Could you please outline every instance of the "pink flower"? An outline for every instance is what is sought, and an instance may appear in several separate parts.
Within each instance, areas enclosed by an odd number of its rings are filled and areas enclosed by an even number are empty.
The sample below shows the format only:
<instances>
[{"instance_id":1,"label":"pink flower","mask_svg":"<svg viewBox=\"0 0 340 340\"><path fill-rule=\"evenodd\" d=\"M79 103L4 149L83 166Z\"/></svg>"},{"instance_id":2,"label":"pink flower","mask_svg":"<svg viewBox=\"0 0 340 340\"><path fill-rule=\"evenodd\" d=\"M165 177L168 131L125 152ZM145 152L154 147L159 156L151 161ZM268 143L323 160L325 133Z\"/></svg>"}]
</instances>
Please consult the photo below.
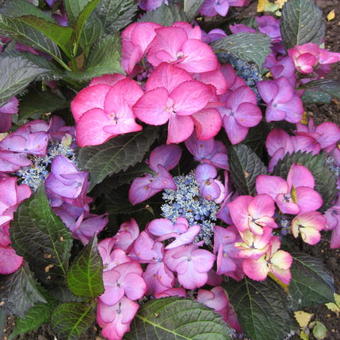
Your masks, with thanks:
<instances>
[{"instance_id":1,"label":"pink flower","mask_svg":"<svg viewBox=\"0 0 340 340\"><path fill-rule=\"evenodd\" d=\"M297 124L297 129L296 134L300 136L307 136L316 140L319 145L321 149L325 149L328 152L332 151L336 147L336 143L340 140L340 129L335 123L329 122L324 122L317 126L315 126L313 119L309 119L308 125L300 124L302 123Z\"/></svg>"},{"instance_id":2,"label":"pink flower","mask_svg":"<svg viewBox=\"0 0 340 340\"><path fill-rule=\"evenodd\" d=\"M8 131L11 127L12 123L12 115L18 113L18 109L19 103L18 99L15 97L11 97L5 104L0 107L0 133Z\"/></svg>"},{"instance_id":3,"label":"pink flower","mask_svg":"<svg viewBox=\"0 0 340 340\"><path fill-rule=\"evenodd\" d=\"M267 227L270 228L278 228L273 217L275 213L275 205L273 199L269 195L263 194L255 197L247 196L240 196L228 204L229 211L232 219L237 229L241 232L248 230L257 235L263 235L263 228Z\"/></svg>"},{"instance_id":4,"label":"pink flower","mask_svg":"<svg viewBox=\"0 0 340 340\"><path fill-rule=\"evenodd\" d=\"M287 79L283 77L275 80L267 80L257 83L257 87L262 98L267 105L266 114L266 122L285 120L291 123L296 123L300 121L302 117L304 110L302 102L300 98L296 93L292 85Z\"/></svg>"},{"instance_id":5,"label":"pink flower","mask_svg":"<svg viewBox=\"0 0 340 340\"><path fill-rule=\"evenodd\" d=\"M133 23L123 30L121 37L122 41L122 66L125 71L129 74L133 73L134 69L136 65L143 57L151 42L154 38L156 34L155 30L163 26L155 23L147 22L145 23Z\"/></svg>"},{"instance_id":6,"label":"pink flower","mask_svg":"<svg viewBox=\"0 0 340 340\"><path fill-rule=\"evenodd\" d=\"M291 277L290 268L293 260L291 255L287 251L279 250L280 246L280 241L278 237L273 237L270 243L270 246L266 254L261 257L257 259L248 259L244 260L243 265L243 270L247 276L254 280L260 281L265 280L268 274L271 273L281 281L286 284L289 284Z\"/></svg>"},{"instance_id":7,"label":"pink flower","mask_svg":"<svg viewBox=\"0 0 340 340\"><path fill-rule=\"evenodd\" d=\"M236 242L235 247L239 250L238 254L240 258L246 258L257 259L264 255L267 251L269 247L272 236L272 228L264 227L262 235L257 235L253 233L249 230L244 230L246 231L240 233L242 241Z\"/></svg>"},{"instance_id":8,"label":"pink flower","mask_svg":"<svg viewBox=\"0 0 340 340\"><path fill-rule=\"evenodd\" d=\"M190 227L188 222L184 217L179 217L174 224L169 220L164 218L152 220L149 224L147 228L148 232L152 235L156 237L158 241L163 241L171 238L175 238L175 240L166 246L165 249L171 249L180 246L192 243L197 235L200 231L200 226L196 225Z\"/></svg>"},{"instance_id":9,"label":"pink flower","mask_svg":"<svg viewBox=\"0 0 340 340\"><path fill-rule=\"evenodd\" d=\"M182 288L170 288L165 290L160 293L156 293L155 296L155 298L159 299L160 298L171 297L175 296L184 298L187 297L186 290Z\"/></svg>"},{"instance_id":10,"label":"pink flower","mask_svg":"<svg viewBox=\"0 0 340 340\"><path fill-rule=\"evenodd\" d=\"M175 24L173 26L157 28L155 37L149 45L147 56L147 60L155 67L159 65L163 62L172 63L188 72L197 73L207 72L215 70L218 66L217 58L210 46L195 37L190 37L187 30Z\"/></svg>"},{"instance_id":11,"label":"pink flower","mask_svg":"<svg viewBox=\"0 0 340 340\"><path fill-rule=\"evenodd\" d=\"M317 155L320 151L320 144L312 137L306 134L300 134L297 136L292 136L288 135L288 133L281 129L273 129L268 135L266 141L266 147L268 152L271 157L269 164L269 170L272 171L279 160L283 158L287 153L291 153L301 151L309 152Z\"/></svg>"},{"instance_id":12,"label":"pink flower","mask_svg":"<svg viewBox=\"0 0 340 340\"><path fill-rule=\"evenodd\" d=\"M287 181L277 176L259 175L256 180L256 189L259 194L266 194L272 197L275 201L282 213L289 214L296 214L314 211L320 208L323 202L320 194L313 189L315 184L314 177L308 169L301 165L293 164L290 169L288 174Z\"/></svg>"},{"instance_id":13,"label":"pink flower","mask_svg":"<svg viewBox=\"0 0 340 340\"><path fill-rule=\"evenodd\" d=\"M291 227L293 236L297 238L300 234L303 241L311 245L314 245L319 242L321 237L320 232L321 230L325 229L326 225L326 219L321 213L314 211L311 212L304 213L297 215L292 221Z\"/></svg>"},{"instance_id":14,"label":"pink flower","mask_svg":"<svg viewBox=\"0 0 340 340\"><path fill-rule=\"evenodd\" d=\"M186 140L193 132L195 124L200 139L209 139L217 134L221 125L221 121L218 112L213 109L205 109L209 102L214 101L215 95L212 87L192 79L188 73L172 65L163 63L153 71L146 84L146 92L137 102L134 106L133 109L137 117L144 122L151 125L162 125L169 121L167 143L179 143Z\"/></svg>"},{"instance_id":15,"label":"pink flower","mask_svg":"<svg viewBox=\"0 0 340 340\"><path fill-rule=\"evenodd\" d=\"M101 84L89 86L81 90L73 100L71 104L71 110L76 123L76 130L77 144L81 147L101 144L114 137L123 134L131 132L139 131L143 128L136 123L132 107L141 96L143 92L138 84L130 79L126 78L116 82L111 86L105 84Z\"/></svg>"},{"instance_id":16,"label":"pink flower","mask_svg":"<svg viewBox=\"0 0 340 340\"><path fill-rule=\"evenodd\" d=\"M123 250L127 252L130 251L133 246L134 241L136 240L139 235L139 227L135 219L134 220L133 218L128 221L121 224L119 229L118 231L113 238L115 243L115 247Z\"/></svg>"},{"instance_id":17,"label":"pink flower","mask_svg":"<svg viewBox=\"0 0 340 340\"><path fill-rule=\"evenodd\" d=\"M319 65L325 65L335 63L340 61L340 53L330 52L325 49L320 48L317 44L311 43L306 44L297 46L288 50L289 56L293 59L296 69L300 72L306 74L313 72L315 67Z\"/></svg>"},{"instance_id":18,"label":"pink flower","mask_svg":"<svg viewBox=\"0 0 340 340\"><path fill-rule=\"evenodd\" d=\"M13 152L31 154L42 156L46 154L47 147L48 143L48 136L47 132L49 127L45 121L40 120L36 120L25 124L18 129L14 132L10 134L6 137L0 142L0 149Z\"/></svg>"},{"instance_id":19,"label":"pink flower","mask_svg":"<svg viewBox=\"0 0 340 340\"><path fill-rule=\"evenodd\" d=\"M340 247L340 196L338 196L337 203L336 201L335 205L330 208L325 212L324 216L326 219L326 223L327 223L325 227L326 230L331 230L332 232L331 240L330 244L330 248L335 249Z\"/></svg>"},{"instance_id":20,"label":"pink flower","mask_svg":"<svg viewBox=\"0 0 340 340\"><path fill-rule=\"evenodd\" d=\"M185 141L185 145L190 153L193 155L195 160L204 163L210 164L216 167L221 168L227 170L228 168L228 159L226 146L220 141L215 141L214 139L210 139L202 141L197 138L195 132L190 138Z\"/></svg>"},{"instance_id":21,"label":"pink flower","mask_svg":"<svg viewBox=\"0 0 340 340\"><path fill-rule=\"evenodd\" d=\"M122 299L113 305L107 305L99 300L97 308L97 321L99 325L102 329L102 334L106 339L111 340L120 340L123 338L124 334L130 331L130 324L135 316L139 308L138 303L132 301L126 297L122 297Z\"/></svg>"},{"instance_id":22,"label":"pink flower","mask_svg":"<svg viewBox=\"0 0 340 340\"><path fill-rule=\"evenodd\" d=\"M102 240L98 245L98 251L102 259L103 263L103 272L108 271L116 267L121 264L129 262L131 262L131 260L126 254L124 251L118 248L117 249L113 249L115 244L115 242L113 238L109 238Z\"/></svg>"},{"instance_id":23,"label":"pink flower","mask_svg":"<svg viewBox=\"0 0 340 340\"><path fill-rule=\"evenodd\" d=\"M224 128L232 144L236 144L244 140L250 127L256 126L261 121L262 117L261 111L257 105L257 101L255 93L247 86L243 86L232 92L231 95L224 99L224 106L218 108L218 110L222 116Z\"/></svg>"},{"instance_id":24,"label":"pink flower","mask_svg":"<svg viewBox=\"0 0 340 340\"><path fill-rule=\"evenodd\" d=\"M217 275L224 275L229 276L237 280L243 279L243 273L241 265L242 260L239 259L239 250L235 246L235 242L241 242L241 239L237 230L233 225L227 228L216 226L214 228L214 254L217 254L216 262L217 268Z\"/></svg>"},{"instance_id":25,"label":"pink flower","mask_svg":"<svg viewBox=\"0 0 340 340\"><path fill-rule=\"evenodd\" d=\"M143 271L140 265L136 262L128 262L119 265L110 270L103 273L103 278L104 286L105 290L103 294L99 297L100 301L110 306L112 306L119 302L124 296L132 300L136 300L141 298L145 294L146 288L146 284L142 277Z\"/></svg>"},{"instance_id":26,"label":"pink flower","mask_svg":"<svg viewBox=\"0 0 340 340\"><path fill-rule=\"evenodd\" d=\"M169 269L177 273L177 277L180 284L187 289L194 289L203 286L207 282L208 274L207 274L214 264L215 256L207 250L200 249L195 245L188 245L177 247L167 251L165 255L165 262Z\"/></svg>"}]
</instances>

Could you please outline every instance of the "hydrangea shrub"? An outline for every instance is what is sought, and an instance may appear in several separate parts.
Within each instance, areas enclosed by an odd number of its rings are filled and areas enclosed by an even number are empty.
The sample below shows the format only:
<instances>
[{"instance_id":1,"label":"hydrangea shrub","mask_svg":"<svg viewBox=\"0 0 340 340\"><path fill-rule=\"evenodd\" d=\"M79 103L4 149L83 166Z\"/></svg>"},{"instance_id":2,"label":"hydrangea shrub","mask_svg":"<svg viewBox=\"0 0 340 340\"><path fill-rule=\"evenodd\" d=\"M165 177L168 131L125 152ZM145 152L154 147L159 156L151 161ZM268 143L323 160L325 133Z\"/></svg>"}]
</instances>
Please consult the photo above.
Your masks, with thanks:
<instances>
[{"instance_id":1,"label":"hydrangea shrub","mask_svg":"<svg viewBox=\"0 0 340 340\"><path fill-rule=\"evenodd\" d=\"M325 28L321 11L312 0L288 0L264 9L269 12L242 21L236 18L251 1L245 0L210 1L102 0L26 1L3 1L0 10L0 292L2 314L17 316L17 322L11 337L34 330L45 324L61 339L80 339L94 323L104 339L233 339L245 337L255 340L288 339L298 331L292 316L296 309L333 301L334 281L320 259L308 255L310 247L329 237L331 249L340 248L340 228L339 211L340 128L333 122L316 123L306 109L308 103L323 103L340 98L340 81L327 79L332 64L340 62L340 54L324 48Z\"/></svg>"}]
</instances>

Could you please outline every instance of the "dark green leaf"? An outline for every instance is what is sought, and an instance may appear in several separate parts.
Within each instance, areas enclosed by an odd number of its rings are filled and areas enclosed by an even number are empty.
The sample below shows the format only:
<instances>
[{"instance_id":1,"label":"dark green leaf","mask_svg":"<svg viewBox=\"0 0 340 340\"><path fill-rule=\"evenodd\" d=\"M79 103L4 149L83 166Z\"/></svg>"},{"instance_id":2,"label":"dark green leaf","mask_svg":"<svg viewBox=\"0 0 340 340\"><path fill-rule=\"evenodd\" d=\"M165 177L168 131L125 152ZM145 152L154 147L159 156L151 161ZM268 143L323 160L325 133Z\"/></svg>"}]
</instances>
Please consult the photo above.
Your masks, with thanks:
<instances>
[{"instance_id":1,"label":"dark green leaf","mask_svg":"<svg viewBox=\"0 0 340 340\"><path fill-rule=\"evenodd\" d=\"M142 161L145 155L149 150L151 146L158 136L158 129L155 127L149 127L138 133L132 133L113 138L104 144L97 146L81 148L78 157L80 167L85 170L90 172L91 188L105 179L105 177L124 171L131 166Z\"/></svg>"},{"instance_id":2,"label":"dark green leaf","mask_svg":"<svg viewBox=\"0 0 340 340\"><path fill-rule=\"evenodd\" d=\"M313 175L316 183L315 190L319 192L323 199L323 205L321 209L323 211L327 210L332 204L336 196L336 184L337 178L334 172L332 172L327 164L327 155L323 153L316 155L309 153L299 151L291 154L287 154L283 159L279 161L274 169L273 174L285 178L288 174L289 170L292 164L297 164L302 165L309 169Z\"/></svg>"},{"instance_id":3,"label":"dark green leaf","mask_svg":"<svg viewBox=\"0 0 340 340\"><path fill-rule=\"evenodd\" d=\"M100 295L104 292L103 279L102 281L103 264L100 256L97 250L97 241L95 237L88 243L78 255L73 262L67 274L67 282L68 286L72 293L78 296L85 297L94 298Z\"/></svg>"},{"instance_id":4,"label":"dark green leaf","mask_svg":"<svg viewBox=\"0 0 340 340\"><path fill-rule=\"evenodd\" d=\"M15 326L9 338L10 340L21 334L24 334L31 331L38 329L42 325L49 322L54 306L53 304L39 303L30 308L25 315L21 318L17 318Z\"/></svg>"},{"instance_id":5,"label":"dark green leaf","mask_svg":"<svg viewBox=\"0 0 340 340\"><path fill-rule=\"evenodd\" d=\"M59 305L53 313L51 322L53 329L62 339L69 340L77 339L94 323L95 319L95 306L90 304L82 303L70 302L72 303L66 303Z\"/></svg>"},{"instance_id":6,"label":"dark green leaf","mask_svg":"<svg viewBox=\"0 0 340 340\"><path fill-rule=\"evenodd\" d=\"M232 280L225 283L224 287L227 291L232 304L235 310L242 329L247 336L253 340L262 340L266 339L275 340L279 340L284 339L286 335L290 332L290 328L293 324L289 313L285 294L281 287L269 279L262 282L257 282L246 278L240 282Z\"/></svg>"},{"instance_id":7,"label":"dark green leaf","mask_svg":"<svg viewBox=\"0 0 340 340\"><path fill-rule=\"evenodd\" d=\"M287 48L291 48L297 45L301 45L309 42L320 44L324 41L325 31L325 24L322 12L315 4L314 0L288 0L285 4L282 10L281 25L281 33L285 44Z\"/></svg>"},{"instance_id":8,"label":"dark green leaf","mask_svg":"<svg viewBox=\"0 0 340 340\"><path fill-rule=\"evenodd\" d=\"M212 46L216 52L223 52L231 54L239 58L248 62L253 62L261 69L264 62L270 51L271 42L269 37L263 34L257 33L240 33L231 35L219 40L212 43Z\"/></svg>"},{"instance_id":9,"label":"dark green leaf","mask_svg":"<svg viewBox=\"0 0 340 340\"><path fill-rule=\"evenodd\" d=\"M143 22L154 22L165 26L169 26L178 21L188 21L188 20L184 12L179 6L175 4L171 4L169 5L163 4L163 5L156 9L157 10L149 11L141 17L138 21Z\"/></svg>"},{"instance_id":10,"label":"dark green leaf","mask_svg":"<svg viewBox=\"0 0 340 340\"><path fill-rule=\"evenodd\" d=\"M23 316L31 307L37 303L45 303L47 302L44 296L43 296L35 279L27 264L26 264L13 274L4 276L0 276L0 295L1 303L4 303L3 307L12 314L19 316Z\"/></svg>"},{"instance_id":11,"label":"dark green leaf","mask_svg":"<svg viewBox=\"0 0 340 340\"><path fill-rule=\"evenodd\" d=\"M193 300L172 297L152 300L143 305L134 319L131 325L131 331L125 336L126 340L133 340L137 339L144 340L149 339L176 340L184 339L189 340L193 339L198 340L208 339L221 340L226 340L231 339L231 331L221 317L211 309Z\"/></svg>"},{"instance_id":12,"label":"dark green leaf","mask_svg":"<svg viewBox=\"0 0 340 340\"><path fill-rule=\"evenodd\" d=\"M37 49L48 54L53 57L56 61L66 69L68 69L68 67L63 61L59 50L57 46L53 41L48 38L43 34L35 29L15 18L6 18L0 14L0 34L11 38L17 41Z\"/></svg>"},{"instance_id":13,"label":"dark green leaf","mask_svg":"<svg viewBox=\"0 0 340 340\"><path fill-rule=\"evenodd\" d=\"M324 92L322 92L316 89L306 89L304 92L303 96L301 97L304 103L324 103L328 104L331 103L332 97L328 94Z\"/></svg>"},{"instance_id":14,"label":"dark green leaf","mask_svg":"<svg viewBox=\"0 0 340 340\"><path fill-rule=\"evenodd\" d=\"M300 88L305 89L311 89L315 91L317 91L327 95L332 98L335 98L340 99L340 80L334 80L323 79L319 80L315 80L307 83Z\"/></svg>"},{"instance_id":15,"label":"dark green leaf","mask_svg":"<svg viewBox=\"0 0 340 340\"><path fill-rule=\"evenodd\" d=\"M104 74L115 73L123 73L120 61L121 57L120 52L121 47L120 44L120 39L118 34L114 34L116 35L106 36L100 40L97 44L94 45L90 51L86 65L84 71L80 72L72 72L68 73L66 77L80 81L90 80L94 77L99 76Z\"/></svg>"},{"instance_id":16,"label":"dark green leaf","mask_svg":"<svg viewBox=\"0 0 340 340\"><path fill-rule=\"evenodd\" d=\"M63 281L63 277L66 273L72 245L72 237L70 232L65 226L58 216L52 211L43 188L40 188L32 197L21 204L15 214L14 219L11 223L10 233L13 246L17 253L22 256L32 265L32 269L37 275L37 277L45 283L55 284L59 281Z\"/></svg>"},{"instance_id":17,"label":"dark green leaf","mask_svg":"<svg viewBox=\"0 0 340 340\"><path fill-rule=\"evenodd\" d=\"M197 15L200 8L204 1L205 0L184 0L184 11L189 20L193 20Z\"/></svg>"},{"instance_id":18,"label":"dark green leaf","mask_svg":"<svg viewBox=\"0 0 340 340\"><path fill-rule=\"evenodd\" d=\"M234 146L230 146L228 152L229 157L230 173L231 179L233 184L237 190L239 194L250 195L254 194L256 191L255 187L256 181L257 176L267 173L267 169L263 163L254 151L247 146L242 144L239 144Z\"/></svg>"},{"instance_id":19,"label":"dark green leaf","mask_svg":"<svg viewBox=\"0 0 340 340\"><path fill-rule=\"evenodd\" d=\"M87 57L92 46L99 40L102 35L103 31L103 26L101 21L98 16L94 13L93 13L87 21L81 34L79 43L86 57Z\"/></svg>"},{"instance_id":20,"label":"dark green leaf","mask_svg":"<svg viewBox=\"0 0 340 340\"><path fill-rule=\"evenodd\" d=\"M0 105L5 102L13 96L19 93L29 85L33 81L38 77L49 73L50 69L46 69L35 64L29 60L23 57L19 56L11 57L7 56L5 57L0 57L0 67L1 71L0 78Z\"/></svg>"},{"instance_id":21,"label":"dark green leaf","mask_svg":"<svg viewBox=\"0 0 340 340\"><path fill-rule=\"evenodd\" d=\"M69 27L64 27L50 22L43 19L32 16L23 16L17 19L32 27L42 33L60 47L69 58L72 54L71 45L71 37L73 33L73 29Z\"/></svg>"},{"instance_id":22,"label":"dark green leaf","mask_svg":"<svg viewBox=\"0 0 340 340\"><path fill-rule=\"evenodd\" d=\"M20 102L19 113L19 117L18 124L22 124L26 122L30 118L38 118L44 113L52 112L68 107L69 103L64 99L48 91L41 92L36 90L28 92L25 96L21 98Z\"/></svg>"},{"instance_id":23,"label":"dark green leaf","mask_svg":"<svg viewBox=\"0 0 340 340\"><path fill-rule=\"evenodd\" d=\"M55 22L54 21L51 16L46 12L41 11L41 10L29 2L24 0L14 0L16 1L7 0L1 8L0 13L8 17L20 17L26 15L31 15L51 22Z\"/></svg>"},{"instance_id":24,"label":"dark green leaf","mask_svg":"<svg viewBox=\"0 0 340 340\"><path fill-rule=\"evenodd\" d=\"M119 31L130 23L136 14L138 9L137 4L132 0L101 0L100 4L97 10L99 15L102 20L104 26L105 32L110 34L115 31Z\"/></svg>"},{"instance_id":25,"label":"dark green leaf","mask_svg":"<svg viewBox=\"0 0 340 340\"><path fill-rule=\"evenodd\" d=\"M291 268L292 278L289 288L289 292L293 304L295 308L293 309L298 309L317 304L323 304L334 300L333 293L334 295L334 281L332 275L325 267L320 259L303 254L293 254L293 264Z\"/></svg>"}]
</instances>

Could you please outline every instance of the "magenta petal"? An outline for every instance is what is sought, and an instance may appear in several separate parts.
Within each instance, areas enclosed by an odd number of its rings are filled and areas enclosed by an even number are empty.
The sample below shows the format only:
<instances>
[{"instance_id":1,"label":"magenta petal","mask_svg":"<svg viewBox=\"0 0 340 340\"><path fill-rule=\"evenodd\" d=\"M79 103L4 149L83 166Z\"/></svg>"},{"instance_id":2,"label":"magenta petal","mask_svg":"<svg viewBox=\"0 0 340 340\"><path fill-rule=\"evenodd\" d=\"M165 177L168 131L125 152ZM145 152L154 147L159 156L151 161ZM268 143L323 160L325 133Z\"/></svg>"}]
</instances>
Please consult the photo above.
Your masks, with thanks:
<instances>
[{"instance_id":1,"label":"magenta petal","mask_svg":"<svg viewBox=\"0 0 340 340\"><path fill-rule=\"evenodd\" d=\"M258 194L266 194L270 196L275 200L277 196L278 195L282 193L288 193L289 189L288 185L286 181L280 177L276 176L261 175L257 177L256 182L256 189Z\"/></svg>"},{"instance_id":2,"label":"magenta petal","mask_svg":"<svg viewBox=\"0 0 340 340\"><path fill-rule=\"evenodd\" d=\"M194 129L194 125L193 120L190 116L171 116L169 120L167 144L176 143L174 144L180 143L184 141L190 137Z\"/></svg>"},{"instance_id":3,"label":"magenta petal","mask_svg":"<svg viewBox=\"0 0 340 340\"><path fill-rule=\"evenodd\" d=\"M18 270L22 264L23 262L23 257L17 255L14 249L9 246L5 247L0 246L0 274L4 274L7 275L12 273Z\"/></svg>"},{"instance_id":4,"label":"magenta petal","mask_svg":"<svg viewBox=\"0 0 340 340\"><path fill-rule=\"evenodd\" d=\"M323 202L322 198L320 194L314 190L308 187L298 187L296 189L297 203L300 209L300 213L304 213L309 212L316 210L317 210L322 206Z\"/></svg>"},{"instance_id":5,"label":"magenta petal","mask_svg":"<svg viewBox=\"0 0 340 340\"><path fill-rule=\"evenodd\" d=\"M192 117L194 121L195 129L197 136L198 140L207 140L217 135L220 130L222 125L222 121L221 117L219 113L216 109L205 109L201 111L193 114Z\"/></svg>"},{"instance_id":6,"label":"magenta petal","mask_svg":"<svg viewBox=\"0 0 340 340\"><path fill-rule=\"evenodd\" d=\"M235 118L236 117L229 116L231 117L227 117L227 116L223 118L223 124L229 139L232 144L237 144L244 140L247 135L249 129L240 125Z\"/></svg>"},{"instance_id":7,"label":"magenta petal","mask_svg":"<svg viewBox=\"0 0 340 340\"><path fill-rule=\"evenodd\" d=\"M231 202L227 204L229 211L231 217L237 229L242 232L248 229L249 229L249 222L248 224L249 218L248 207L253 200L252 196L247 196L243 195L245 196L240 196Z\"/></svg>"},{"instance_id":8,"label":"magenta petal","mask_svg":"<svg viewBox=\"0 0 340 340\"><path fill-rule=\"evenodd\" d=\"M179 162L180 158L181 158L182 152L180 147L176 145L163 145L156 147L151 153L149 159L149 165L152 170L156 172L158 172L158 165L162 165L165 169L169 171L176 167Z\"/></svg>"},{"instance_id":9,"label":"magenta petal","mask_svg":"<svg viewBox=\"0 0 340 340\"><path fill-rule=\"evenodd\" d=\"M167 110L168 100L168 91L164 88L157 88L152 90L145 93L137 102L133 107L133 111L137 117L142 121L148 124L155 125L162 125L168 121L171 111Z\"/></svg>"},{"instance_id":10,"label":"magenta petal","mask_svg":"<svg viewBox=\"0 0 340 340\"><path fill-rule=\"evenodd\" d=\"M195 178L198 183L200 183L211 178L215 178L217 175L217 171L215 167L209 164L199 164L195 170Z\"/></svg>"},{"instance_id":11,"label":"magenta petal","mask_svg":"<svg viewBox=\"0 0 340 340\"><path fill-rule=\"evenodd\" d=\"M261 111L258 106L251 103L242 103L238 108L235 114L236 119L239 124L245 127L253 127L257 125L261 121L262 117Z\"/></svg>"},{"instance_id":12,"label":"magenta petal","mask_svg":"<svg viewBox=\"0 0 340 340\"><path fill-rule=\"evenodd\" d=\"M243 261L243 269L246 275L250 278L257 281L261 281L265 280L269 272L269 270L266 262L263 256L260 259L256 260L251 259L247 259Z\"/></svg>"},{"instance_id":13,"label":"magenta petal","mask_svg":"<svg viewBox=\"0 0 340 340\"><path fill-rule=\"evenodd\" d=\"M290 168L287 178L287 182L290 188L294 187L296 188L301 186L308 187L313 189L315 184L314 178L311 172L305 167L301 165L295 164L293 164Z\"/></svg>"}]
</instances>

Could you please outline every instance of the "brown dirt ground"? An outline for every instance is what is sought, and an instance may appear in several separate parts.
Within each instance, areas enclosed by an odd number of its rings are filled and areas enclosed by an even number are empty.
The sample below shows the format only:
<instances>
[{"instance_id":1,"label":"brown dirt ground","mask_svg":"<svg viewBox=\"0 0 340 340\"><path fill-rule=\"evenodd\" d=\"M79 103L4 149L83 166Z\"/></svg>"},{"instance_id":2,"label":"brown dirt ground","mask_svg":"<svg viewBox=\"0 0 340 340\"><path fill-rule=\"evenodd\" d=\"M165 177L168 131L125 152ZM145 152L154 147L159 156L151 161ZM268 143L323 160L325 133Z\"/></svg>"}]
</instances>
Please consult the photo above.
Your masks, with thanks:
<instances>
[{"instance_id":1,"label":"brown dirt ground","mask_svg":"<svg viewBox=\"0 0 340 340\"><path fill-rule=\"evenodd\" d=\"M327 21L327 31L325 45L327 49L336 52L340 52L340 0L316 0L319 7L323 10L326 16L334 8L336 15L335 19L331 21ZM314 256L322 258L328 269L333 273L336 287L336 292L340 294L340 250L333 250L329 249L329 244L326 239L317 246L309 247L305 250ZM312 308L309 308L307 311L315 314L314 320L322 321L328 330L326 340L340 340L340 322L334 313L330 312L324 305ZM340 101L334 101L330 104L314 105L307 107L308 112L313 114L317 122L326 121L333 121L340 125ZM16 340L55 340L48 328L42 327L39 331L17 337ZM98 337L97 329L94 327L89 330L88 334L82 336L81 340L101 340L102 338ZM15 322L13 318L9 318L3 340L6 340ZM329 78L336 79L340 79L340 62L334 68Z\"/></svg>"}]
</instances>

